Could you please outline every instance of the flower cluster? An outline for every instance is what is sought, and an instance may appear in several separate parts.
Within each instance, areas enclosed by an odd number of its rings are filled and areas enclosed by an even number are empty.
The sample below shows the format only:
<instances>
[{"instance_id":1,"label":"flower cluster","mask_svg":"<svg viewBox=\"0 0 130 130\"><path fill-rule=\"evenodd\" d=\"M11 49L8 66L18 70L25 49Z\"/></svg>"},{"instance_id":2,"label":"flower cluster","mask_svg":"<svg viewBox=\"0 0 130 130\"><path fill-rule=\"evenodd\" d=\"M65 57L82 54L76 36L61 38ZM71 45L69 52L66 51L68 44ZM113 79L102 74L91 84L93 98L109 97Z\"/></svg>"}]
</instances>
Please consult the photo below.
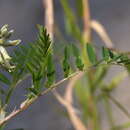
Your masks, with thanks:
<instances>
[{"instance_id":1,"label":"flower cluster","mask_svg":"<svg viewBox=\"0 0 130 130\"><path fill-rule=\"evenodd\" d=\"M11 58L5 48L6 47L18 45L21 41L22 40L9 40L9 39L13 33L15 31L13 30L9 30L9 28L7 24L3 26L0 30L0 65L4 68L9 70L10 72L14 67L15 66L11 66L10 63Z\"/></svg>"}]
</instances>

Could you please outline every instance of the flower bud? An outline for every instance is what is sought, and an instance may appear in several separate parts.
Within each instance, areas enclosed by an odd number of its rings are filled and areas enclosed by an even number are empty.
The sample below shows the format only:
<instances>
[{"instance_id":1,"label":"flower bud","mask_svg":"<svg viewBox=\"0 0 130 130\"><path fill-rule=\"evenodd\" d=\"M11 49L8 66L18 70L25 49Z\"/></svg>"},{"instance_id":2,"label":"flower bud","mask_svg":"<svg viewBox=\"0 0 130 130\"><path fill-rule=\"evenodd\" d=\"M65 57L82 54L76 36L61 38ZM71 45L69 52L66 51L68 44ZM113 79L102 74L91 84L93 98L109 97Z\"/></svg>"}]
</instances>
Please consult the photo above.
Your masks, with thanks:
<instances>
[{"instance_id":1,"label":"flower bud","mask_svg":"<svg viewBox=\"0 0 130 130\"><path fill-rule=\"evenodd\" d=\"M20 40L9 40L7 46L8 44L13 46L17 45L22 41Z\"/></svg>"},{"instance_id":2,"label":"flower bud","mask_svg":"<svg viewBox=\"0 0 130 130\"><path fill-rule=\"evenodd\" d=\"M3 56L5 60L6 59L10 60L11 58L8 53L4 47L0 46L0 52ZM0 57L0 63L2 60L1 55Z\"/></svg>"},{"instance_id":3,"label":"flower bud","mask_svg":"<svg viewBox=\"0 0 130 130\"><path fill-rule=\"evenodd\" d=\"M1 28L1 35L3 36L8 33L8 25L7 24L5 25Z\"/></svg>"}]
</instances>

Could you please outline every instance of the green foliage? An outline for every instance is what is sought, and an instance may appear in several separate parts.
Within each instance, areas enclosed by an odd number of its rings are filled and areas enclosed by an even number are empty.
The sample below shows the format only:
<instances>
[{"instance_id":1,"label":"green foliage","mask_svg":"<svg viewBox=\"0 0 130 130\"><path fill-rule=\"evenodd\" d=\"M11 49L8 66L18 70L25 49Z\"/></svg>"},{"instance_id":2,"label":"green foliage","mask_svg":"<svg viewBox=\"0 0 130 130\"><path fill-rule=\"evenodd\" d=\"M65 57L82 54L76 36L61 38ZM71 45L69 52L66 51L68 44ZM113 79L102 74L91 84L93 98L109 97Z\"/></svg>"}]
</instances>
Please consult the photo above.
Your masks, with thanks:
<instances>
[{"instance_id":1,"label":"green foliage","mask_svg":"<svg viewBox=\"0 0 130 130\"><path fill-rule=\"evenodd\" d=\"M68 77L70 73L70 65L69 61L70 55L70 51L67 45L64 50L64 58L62 62L63 69L64 73L64 77Z\"/></svg>"},{"instance_id":2,"label":"green foliage","mask_svg":"<svg viewBox=\"0 0 130 130\"><path fill-rule=\"evenodd\" d=\"M69 5L69 4L68 0L61 0L61 3L65 13L65 18L66 28L67 32L73 36L74 37L76 37L82 44L83 40L82 37L81 32L77 24L75 15Z\"/></svg>"},{"instance_id":3,"label":"green foliage","mask_svg":"<svg viewBox=\"0 0 130 130\"><path fill-rule=\"evenodd\" d=\"M80 55L79 50L73 43L71 46L72 48L72 52L75 58L75 63L78 69L82 71L84 67L84 65Z\"/></svg>"},{"instance_id":4,"label":"green foliage","mask_svg":"<svg viewBox=\"0 0 130 130\"><path fill-rule=\"evenodd\" d=\"M48 82L47 80L46 86L49 87L54 83L55 79L55 73L54 62L52 58L52 54L51 53L48 57L47 66L47 76Z\"/></svg>"},{"instance_id":5,"label":"green foliage","mask_svg":"<svg viewBox=\"0 0 130 130\"><path fill-rule=\"evenodd\" d=\"M83 33L84 29L81 30L82 24L82 17L84 12L83 11L84 6L82 0L75 0L76 9L76 13L75 15L75 10L71 9L69 2L71 2L68 0L61 0L61 3L64 10L65 17L64 22L65 20L65 28L67 31L69 35L74 41L76 41L74 45L80 43L80 51L77 51L77 48L73 47L72 48L73 57L75 58L75 63L76 67L80 70L87 71L81 79L77 81L76 86L76 93L75 93L82 112L81 118L84 119L84 124L88 124L88 130L90 126L92 130L101 130L100 126L101 122L100 123L101 114L98 115L99 111L98 107L99 103L101 107L105 109L105 111L107 114L108 120L110 123L110 130L122 130L126 127L126 128L129 127L129 121L127 127L127 123L123 125L119 126L115 124L114 120L114 116L111 108L110 97L108 97L118 86L121 81L126 77L126 72L118 75L116 76L108 83L104 80L106 77L108 72L110 67L111 69L111 65L118 65L123 67L127 69L130 74L130 60L128 56L124 53L119 53L119 52L115 50L102 47L101 57L100 60L97 56L96 52L99 52L94 50L96 50L96 48L91 44L87 44L86 46L86 41L83 40L82 31ZM67 76L68 76L70 72L70 68L75 72L68 59L65 68L69 67L69 73L67 70ZM84 67L81 70L78 66L78 63L77 64L76 59L78 62L78 56L81 60ZM77 23L81 23L79 27ZM88 23L91 21L87 21ZM120 105L118 107L122 108L120 106ZM104 102L101 101L103 100Z\"/></svg>"},{"instance_id":6,"label":"green foliage","mask_svg":"<svg viewBox=\"0 0 130 130\"><path fill-rule=\"evenodd\" d=\"M109 50L107 48L103 47L102 48L102 56L105 61L108 61L109 59Z\"/></svg>"},{"instance_id":7,"label":"green foliage","mask_svg":"<svg viewBox=\"0 0 130 130\"><path fill-rule=\"evenodd\" d=\"M16 77L22 77L20 76L24 73L27 74L27 73L31 74L33 83L33 85L29 90L34 93L36 94L36 91L39 92L41 88L42 87L41 82L46 75L45 76L46 72L47 64L50 64L47 62L50 62L51 64L50 58L47 57L50 57L51 49L51 41L48 34L47 35L46 29L39 25L38 27L39 29L39 34L37 40L35 42L30 44L26 47L20 47L20 49L15 51L14 50L15 56L13 60L17 64L18 70L17 68L15 72L14 70L14 79L18 78ZM49 67L51 67L50 65ZM23 76L25 76L24 74Z\"/></svg>"},{"instance_id":8,"label":"green foliage","mask_svg":"<svg viewBox=\"0 0 130 130\"><path fill-rule=\"evenodd\" d=\"M76 0L76 5L77 13L81 18L83 15L83 4L82 0Z\"/></svg>"},{"instance_id":9,"label":"green foliage","mask_svg":"<svg viewBox=\"0 0 130 130\"><path fill-rule=\"evenodd\" d=\"M88 43L86 46L87 52L89 59L92 64L96 64L97 60L96 59L96 54L94 49L92 45Z\"/></svg>"},{"instance_id":10,"label":"green foliage","mask_svg":"<svg viewBox=\"0 0 130 130\"><path fill-rule=\"evenodd\" d=\"M81 45L80 51L77 51L77 49L72 47L72 49L73 55L75 59L75 63L76 67L80 70L87 71L82 78L82 79L78 80L76 84L76 93L75 93L81 108L82 115L81 116L83 120L85 116L84 124L87 124L89 129L89 124L92 130L101 130L100 125L101 123L99 118L101 118L101 113L100 115L96 114L99 113L98 110L98 103L100 103L101 107L104 108L107 114L108 119L110 123L110 129L113 130L118 130L118 129L122 130L126 127L126 128L129 127L129 121L127 127L127 123L123 125L119 126L115 124L110 102L111 99L108 97L108 93L110 96L111 94L119 84L126 75L124 72L113 78L112 82L107 83L103 80L107 77L107 73L111 67L111 65L118 65L123 67L127 69L130 74L130 60L128 56L124 53L119 53L118 51L102 47L102 51L101 53L102 55L100 59L97 56L95 52L96 48L91 44L87 44L87 47L86 45L86 41L83 40L82 32L85 30L81 30L82 24L82 17L84 12L83 11L84 6L82 0L75 0L76 9L76 13L75 15L75 10L71 9L69 2L71 1L67 0L61 0L61 3L64 10L65 17L64 22L65 20L65 28L67 31L69 35L75 42L76 40L75 45L77 43ZM66 72L68 77L70 71L70 67L72 71L73 68L70 63L68 59L67 61L66 66L65 68L69 68ZM78 63L76 63L76 59L78 62L78 53L84 67L81 70L78 66ZM79 27L77 23L81 22ZM100 102L104 99L104 103ZM89 22L91 21L86 21ZM79 53L76 52L81 52Z\"/></svg>"},{"instance_id":11,"label":"green foliage","mask_svg":"<svg viewBox=\"0 0 130 130\"><path fill-rule=\"evenodd\" d=\"M89 97L88 88L85 86L80 87L80 86L77 81L76 89L74 90L76 90L76 94L79 102L82 108L84 117L86 119L88 115L89 114L90 114L88 110L88 106L89 107L87 103L85 102L87 101ZM82 86L84 82L83 83L84 80L82 80L82 83L83 81Z\"/></svg>"},{"instance_id":12,"label":"green foliage","mask_svg":"<svg viewBox=\"0 0 130 130\"><path fill-rule=\"evenodd\" d=\"M120 125L115 126L115 129L113 130L117 130L128 129L130 126L130 122L125 123Z\"/></svg>"},{"instance_id":13,"label":"green foliage","mask_svg":"<svg viewBox=\"0 0 130 130\"><path fill-rule=\"evenodd\" d=\"M11 83L9 79L2 73L0 73L0 81L8 85L12 84Z\"/></svg>"},{"instance_id":14,"label":"green foliage","mask_svg":"<svg viewBox=\"0 0 130 130\"><path fill-rule=\"evenodd\" d=\"M126 68L129 73L130 64L130 60L126 54L121 53L108 49L104 47L102 49L102 56L100 60L96 56L96 48L91 44L86 44L86 56L87 54L90 61L92 65L87 68L83 67L85 66L82 56L81 50L74 44L67 44L64 49L64 55L62 59L62 63L61 67L64 73L64 77L66 78L76 71L82 71L86 72L82 80L78 81L76 89L76 94L83 111L83 115L84 121L87 119L93 119L94 124L94 130L100 130L100 126L98 126L99 120L97 106L98 101L105 97L105 103L109 106L108 100L110 100L109 96L111 92L119 83L126 75L126 73L120 75L116 77L107 85L103 80L106 75L110 65L120 65ZM30 43L26 46L22 45L15 49L12 56L9 60L3 58L2 63L2 67L3 65L5 71L10 75L10 78L0 71L0 81L5 84L9 86L6 92L1 86L0 91L0 95L5 97L1 99L1 104L0 108L5 115L6 108L10 100L11 96L13 96L13 92L18 84L29 75L31 78L32 84L28 88L27 100L31 101L30 100L40 95L43 90L52 87L55 83L56 79L56 74L54 57L53 50L52 42L45 28L39 25L38 27L39 31L37 38L34 42ZM118 107L126 113L126 109L125 111L120 104L114 101ZM7 65L14 66L10 72L10 66L8 69ZM106 111L110 114L110 110ZM0 114L2 118L4 118L2 114ZM71 63L75 64L73 67ZM46 88L42 89L44 85ZM1 57L2 60L2 54Z\"/></svg>"},{"instance_id":15,"label":"green foliage","mask_svg":"<svg viewBox=\"0 0 130 130\"><path fill-rule=\"evenodd\" d=\"M4 126L0 126L0 130L4 130Z\"/></svg>"}]
</instances>

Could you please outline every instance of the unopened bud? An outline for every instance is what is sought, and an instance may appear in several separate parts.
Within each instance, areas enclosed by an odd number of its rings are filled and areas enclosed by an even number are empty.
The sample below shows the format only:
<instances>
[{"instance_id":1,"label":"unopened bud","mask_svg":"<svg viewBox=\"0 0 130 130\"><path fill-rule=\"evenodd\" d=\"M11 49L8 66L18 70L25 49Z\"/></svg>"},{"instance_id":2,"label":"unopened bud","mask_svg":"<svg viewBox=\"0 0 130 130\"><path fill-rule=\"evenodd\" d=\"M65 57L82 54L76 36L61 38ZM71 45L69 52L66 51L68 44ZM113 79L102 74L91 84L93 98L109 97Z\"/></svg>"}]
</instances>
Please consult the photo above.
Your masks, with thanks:
<instances>
[{"instance_id":1,"label":"unopened bud","mask_svg":"<svg viewBox=\"0 0 130 130\"><path fill-rule=\"evenodd\" d=\"M4 47L0 46L0 63L3 63L5 59L6 60L10 60L11 58L8 53ZM4 58L4 59L3 60L3 58Z\"/></svg>"},{"instance_id":2,"label":"unopened bud","mask_svg":"<svg viewBox=\"0 0 130 130\"><path fill-rule=\"evenodd\" d=\"M20 40L10 40L9 39L8 44L13 46L17 45L22 41Z\"/></svg>"},{"instance_id":3,"label":"unopened bud","mask_svg":"<svg viewBox=\"0 0 130 130\"><path fill-rule=\"evenodd\" d=\"M7 24L5 25L1 28L1 35L5 35L8 31L8 25Z\"/></svg>"}]
</instances>

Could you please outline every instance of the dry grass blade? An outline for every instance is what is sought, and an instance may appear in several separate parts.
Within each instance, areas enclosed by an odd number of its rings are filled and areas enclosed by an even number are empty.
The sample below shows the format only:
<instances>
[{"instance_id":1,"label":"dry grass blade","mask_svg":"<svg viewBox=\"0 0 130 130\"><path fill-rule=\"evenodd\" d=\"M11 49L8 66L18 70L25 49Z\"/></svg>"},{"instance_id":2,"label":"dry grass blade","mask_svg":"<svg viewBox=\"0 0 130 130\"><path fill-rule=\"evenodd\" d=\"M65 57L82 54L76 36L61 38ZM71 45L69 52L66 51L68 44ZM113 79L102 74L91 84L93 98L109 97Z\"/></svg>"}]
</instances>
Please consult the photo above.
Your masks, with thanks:
<instances>
[{"instance_id":1,"label":"dry grass blade","mask_svg":"<svg viewBox=\"0 0 130 130\"><path fill-rule=\"evenodd\" d=\"M104 25L101 25L98 21L94 20L92 20L91 23L91 27L100 37L104 42L108 48L113 48L114 46L112 42L105 29L103 26Z\"/></svg>"},{"instance_id":2,"label":"dry grass blade","mask_svg":"<svg viewBox=\"0 0 130 130\"><path fill-rule=\"evenodd\" d=\"M64 97L66 100L67 101L70 103L74 102L73 101L72 92L76 82L78 80L83 76L83 72L80 72L77 76L73 77L72 81L69 81L68 86L66 88L65 96Z\"/></svg>"},{"instance_id":3,"label":"dry grass blade","mask_svg":"<svg viewBox=\"0 0 130 130\"><path fill-rule=\"evenodd\" d=\"M91 38L91 22L90 13L89 4L89 0L82 0L83 8L83 27L84 25L83 29L83 33L84 41L86 42L90 42Z\"/></svg>"},{"instance_id":4,"label":"dry grass blade","mask_svg":"<svg viewBox=\"0 0 130 130\"><path fill-rule=\"evenodd\" d=\"M53 7L53 0L43 0L43 5L45 9L45 25L50 36L53 41L53 28L54 20Z\"/></svg>"},{"instance_id":5,"label":"dry grass blade","mask_svg":"<svg viewBox=\"0 0 130 130\"><path fill-rule=\"evenodd\" d=\"M73 98L72 94L73 96L72 92L73 88L75 85L76 81L82 77L83 76L83 72L80 72L80 73L72 78L69 82L68 86L67 86L64 98L60 96L60 94L55 91L53 93L59 102L66 108L69 115L71 121L75 129L76 130L87 130L87 129L80 119L76 114L75 109L72 104L73 102Z\"/></svg>"}]
</instances>

